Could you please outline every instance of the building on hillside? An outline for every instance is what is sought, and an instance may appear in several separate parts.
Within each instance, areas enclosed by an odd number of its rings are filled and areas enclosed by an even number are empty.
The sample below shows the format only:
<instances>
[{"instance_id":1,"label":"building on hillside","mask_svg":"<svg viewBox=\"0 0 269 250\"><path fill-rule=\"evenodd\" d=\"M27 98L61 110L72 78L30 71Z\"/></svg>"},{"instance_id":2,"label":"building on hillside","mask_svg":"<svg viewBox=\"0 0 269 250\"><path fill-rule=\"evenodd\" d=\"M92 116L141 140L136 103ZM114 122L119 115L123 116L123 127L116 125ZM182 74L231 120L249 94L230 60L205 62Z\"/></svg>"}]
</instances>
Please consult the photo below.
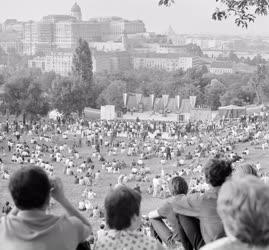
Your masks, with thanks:
<instances>
[{"instance_id":1,"label":"building on hillside","mask_svg":"<svg viewBox=\"0 0 269 250\"><path fill-rule=\"evenodd\" d=\"M57 48L60 48L73 50L77 47L78 41L80 38L87 41L87 42L94 41L100 41L102 38L100 32L100 25L97 23L91 22L64 21L56 23L55 28L56 26L55 39L55 44Z\"/></svg>"},{"instance_id":2,"label":"building on hillside","mask_svg":"<svg viewBox=\"0 0 269 250\"><path fill-rule=\"evenodd\" d=\"M53 23L49 21L45 21L35 22L31 21L24 24L23 49L24 54L29 55L34 55L37 53L42 53L46 54L49 53L55 49L56 47L54 39L55 35L55 31Z\"/></svg>"},{"instance_id":3,"label":"building on hillside","mask_svg":"<svg viewBox=\"0 0 269 250\"><path fill-rule=\"evenodd\" d=\"M96 50L105 52L120 51L126 51L126 47L125 46L122 42L117 42L109 41L107 42L89 42L89 47Z\"/></svg>"},{"instance_id":4,"label":"building on hillside","mask_svg":"<svg viewBox=\"0 0 269 250\"><path fill-rule=\"evenodd\" d=\"M71 16L75 17L78 21L82 21L82 12L80 6L76 3L72 6L71 11Z\"/></svg>"},{"instance_id":5,"label":"building on hillside","mask_svg":"<svg viewBox=\"0 0 269 250\"><path fill-rule=\"evenodd\" d=\"M121 39L124 34L132 34L143 33L146 31L145 26L143 22L139 20L131 21L123 19L114 20L112 19L109 23L109 30L107 38L107 40L111 40L116 41Z\"/></svg>"},{"instance_id":6,"label":"building on hillside","mask_svg":"<svg viewBox=\"0 0 269 250\"><path fill-rule=\"evenodd\" d=\"M181 69L186 70L190 68L196 67L200 65L200 61L199 57L184 56L180 56L177 54L162 54L152 53L150 54L139 54L133 55L133 65L134 69L154 69L170 71L175 71Z\"/></svg>"},{"instance_id":7,"label":"building on hillside","mask_svg":"<svg viewBox=\"0 0 269 250\"><path fill-rule=\"evenodd\" d=\"M169 54L173 53L174 54L185 54L185 55L189 53L188 49L187 47L183 45L179 46L171 45L160 45L156 52L157 53Z\"/></svg>"},{"instance_id":8,"label":"building on hillside","mask_svg":"<svg viewBox=\"0 0 269 250\"><path fill-rule=\"evenodd\" d=\"M41 69L42 72L48 72L53 71L57 74L61 75L62 76L67 76L71 73L72 67L72 62L73 54L71 53L62 52L58 52L56 53L51 53L50 55L44 56L38 56L28 61L28 67L31 68L36 68Z\"/></svg>"},{"instance_id":9,"label":"building on hillside","mask_svg":"<svg viewBox=\"0 0 269 250\"><path fill-rule=\"evenodd\" d=\"M0 46L6 53L10 51L12 51L16 53L21 54L23 53L23 44L21 40L21 35L17 32L2 32L0 36Z\"/></svg>"},{"instance_id":10,"label":"building on hillside","mask_svg":"<svg viewBox=\"0 0 269 250\"><path fill-rule=\"evenodd\" d=\"M120 41L124 35L141 33L145 33L145 26L143 22L139 20L131 21L117 17L97 19L91 19L88 21L82 21L82 13L80 7L75 3L71 9L71 15L50 15L43 17L41 21L37 22L30 21L23 25L23 35L24 53L28 55L34 55L37 53L42 53L47 54L60 48L72 50L76 47L79 37L89 42L98 41L96 42L115 41Z\"/></svg>"},{"instance_id":11,"label":"building on hillside","mask_svg":"<svg viewBox=\"0 0 269 250\"><path fill-rule=\"evenodd\" d=\"M214 61L216 62L212 62L212 64L210 66L209 71L210 73L219 75L224 74L232 74L234 72L233 68L233 64L231 62L221 61Z\"/></svg>"},{"instance_id":12,"label":"building on hillside","mask_svg":"<svg viewBox=\"0 0 269 250\"><path fill-rule=\"evenodd\" d=\"M176 46L181 46L186 44L186 42L184 36L177 34L176 33L170 25L169 27L166 33L165 33L167 37L167 42Z\"/></svg>"},{"instance_id":13,"label":"building on hillside","mask_svg":"<svg viewBox=\"0 0 269 250\"><path fill-rule=\"evenodd\" d=\"M93 68L94 72L98 73L101 72L107 72L109 73L130 70L132 66L131 65L131 58L128 52L108 52L94 51L93 54Z\"/></svg>"},{"instance_id":14,"label":"building on hillside","mask_svg":"<svg viewBox=\"0 0 269 250\"><path fill-rule=\"evenodd\" d=\"M19 22L18 20L14 19L7 19L2 25L2 31L5 32L17 32L21 35L22 35L23 29L23 24L24 26L23 22Z\"/></svg>"},{"instance_id":15,"label":"building on hillside","mask_svg":"<svg viewBox=\"0 0 269 250\"><path fill-rule=\"evenodd\" d=\"M49 55L43 56L38 56L28 61L28 68L39 68L44 72L48 72L53 71L57 74L64 76L68 76L72 71L72 67L73 53L67 52L63 52L57 51ZM92 55L93 69L93 73L106 72L115 72L120 71L127 70L131 68L130 57L128 53L123 52L113 53L109 53L93 51Z\"/></svg>"}]
</instances>

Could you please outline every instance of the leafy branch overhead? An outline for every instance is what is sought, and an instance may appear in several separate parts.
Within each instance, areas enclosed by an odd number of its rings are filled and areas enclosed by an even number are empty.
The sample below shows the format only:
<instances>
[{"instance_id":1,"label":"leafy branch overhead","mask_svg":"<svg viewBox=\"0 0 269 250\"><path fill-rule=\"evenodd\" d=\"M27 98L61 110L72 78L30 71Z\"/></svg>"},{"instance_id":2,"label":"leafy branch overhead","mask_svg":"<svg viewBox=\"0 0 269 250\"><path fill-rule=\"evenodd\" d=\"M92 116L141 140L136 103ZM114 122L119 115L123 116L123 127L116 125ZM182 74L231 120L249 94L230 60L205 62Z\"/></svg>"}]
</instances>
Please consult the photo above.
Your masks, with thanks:
<instances>
[{"instance_id":1,"label":"leafy branch overhead","mask_svg":"<svg viewBox=\"0 0 269 250\"><path fill-rule=\"evenodd\" d=\"M212 19L220 21L232 16L235 18L236 25L244 28L248 28L249 23L254 22L257 16L264 16L268 15L269 7L269 0L214 0L222 7L217 7L215 11L212 15ZM177 0L159 0L159 5L169 6Z\"/></svg>"}]
</instances>

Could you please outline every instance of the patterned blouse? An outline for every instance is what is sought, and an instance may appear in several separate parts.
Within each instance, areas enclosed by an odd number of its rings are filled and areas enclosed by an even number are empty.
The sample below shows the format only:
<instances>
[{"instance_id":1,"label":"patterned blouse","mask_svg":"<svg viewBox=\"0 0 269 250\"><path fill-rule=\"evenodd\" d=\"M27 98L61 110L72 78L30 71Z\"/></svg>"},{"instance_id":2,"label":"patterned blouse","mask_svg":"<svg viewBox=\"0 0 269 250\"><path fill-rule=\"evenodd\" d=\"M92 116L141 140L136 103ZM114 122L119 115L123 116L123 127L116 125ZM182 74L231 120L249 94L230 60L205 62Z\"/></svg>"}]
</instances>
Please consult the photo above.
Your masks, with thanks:
<instances>
[{"instance_id":1,"label":"patterned blouse","mask_svg":"<svg viewBox=\"0 0 269 250\"><path fill-rule=\"evenodd\" d=\"M94 250L163 250L164 248L153 238L149 237L145 235L141 232L135 231L129 231L125 230L119 231L114 230L110 230L105 232L103 236L99 239L97 241L94 247Z\"/></svg>"}]
</instances>

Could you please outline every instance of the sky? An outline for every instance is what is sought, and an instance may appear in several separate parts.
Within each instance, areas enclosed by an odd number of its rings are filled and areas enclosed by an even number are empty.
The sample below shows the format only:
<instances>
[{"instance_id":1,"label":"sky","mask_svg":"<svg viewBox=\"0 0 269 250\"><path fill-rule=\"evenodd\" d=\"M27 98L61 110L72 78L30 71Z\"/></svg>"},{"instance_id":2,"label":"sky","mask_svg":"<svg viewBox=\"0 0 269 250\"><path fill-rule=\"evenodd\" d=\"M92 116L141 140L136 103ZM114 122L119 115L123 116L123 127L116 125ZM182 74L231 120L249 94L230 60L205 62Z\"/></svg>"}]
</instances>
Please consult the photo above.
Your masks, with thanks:
<instances>
[{"instance_id":1,"label":"sky","mask_svg":"<svg viewBox=\"0 0 269 250\"><path fill-rule=\"evenodd\" d=\"M258 17L254 24L250 24L249 28L245 30L236 26L232 19L220 22L211 19L212 14L218 5L215 0L175 0L176 3L170 7L162 7L158 6L158 0L76 0L82 10L83 21L93 17L110 16L118 16L133 20L138 19L143 20L146 25L147 31L162 33L166 31L170 25L178 34L210 34L251 35L269 35L269 16L265 17ZM0 23L9 18L14 18L21 21L34 20L39 20L44 16L50 14L69 14L71 8L75 0L0 0Z\"/></svg>"}]
</instances>

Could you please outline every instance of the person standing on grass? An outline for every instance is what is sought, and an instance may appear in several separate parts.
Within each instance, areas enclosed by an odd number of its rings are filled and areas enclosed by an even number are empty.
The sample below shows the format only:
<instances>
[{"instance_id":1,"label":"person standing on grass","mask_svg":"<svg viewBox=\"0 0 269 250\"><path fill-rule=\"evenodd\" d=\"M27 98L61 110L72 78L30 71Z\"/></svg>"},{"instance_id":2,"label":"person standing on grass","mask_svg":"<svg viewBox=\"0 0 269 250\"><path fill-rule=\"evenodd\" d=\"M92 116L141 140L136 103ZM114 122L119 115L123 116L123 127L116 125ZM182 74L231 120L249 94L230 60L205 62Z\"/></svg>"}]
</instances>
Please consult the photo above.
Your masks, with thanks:
<instances>
[{"instance_id":1,"label":"person standing on grass","mask_svg":"<svg viewBox=\"0 0 269 250\"><path fill-rule=\"evenodd\" d=\"M79 244L87 239L92 233L92 229L90 223L77 211L66 197L64 193L62 182L59 178L49 179L43 169L36 167L23 167L15 172L10 179L9 186L9 190L13 199L15 206L8 215L1 218L0 223L0 235L1 249L16 250L35 250L39 249L46 250L73 250L77 248ZM46 213L50 203L50 197L53 197L66 211L68 215L57 216Z\"/></svg>"}]
</instances>

